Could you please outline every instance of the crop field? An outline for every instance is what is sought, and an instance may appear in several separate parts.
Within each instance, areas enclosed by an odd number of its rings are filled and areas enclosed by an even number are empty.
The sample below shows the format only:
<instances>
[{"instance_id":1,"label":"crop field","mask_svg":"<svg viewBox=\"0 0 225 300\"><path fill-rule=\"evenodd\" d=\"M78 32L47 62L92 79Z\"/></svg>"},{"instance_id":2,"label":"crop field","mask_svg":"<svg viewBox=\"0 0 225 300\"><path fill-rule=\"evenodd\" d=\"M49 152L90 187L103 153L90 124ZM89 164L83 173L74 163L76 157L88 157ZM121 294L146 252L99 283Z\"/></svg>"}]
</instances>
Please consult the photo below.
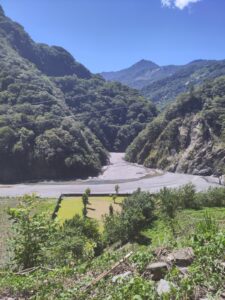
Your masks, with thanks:
<instances>
[{"instance_id":1,"label":"crop field","mask_svg":"<svg viewBox=\"0 0 225 300\"><path fill-rule=\"evenodd\" d=\"M119 204L123 201L124 197L117 197L115 203L113 203L112 197L108 196L90 196L89 198L88 213L88 217L93 218L99 221L101 221L103 215L109 212L109 208L110 204L112 204L114 211L120 211L121 207ZM61 206L58 212L58 216L59 220L63 223L66 219L69 219L73 217L73 216L77 214L82 215L82 211L83 207L82 199L81 195L76 197L64 198L61 203Z\"/></svg>"}]
</instances>

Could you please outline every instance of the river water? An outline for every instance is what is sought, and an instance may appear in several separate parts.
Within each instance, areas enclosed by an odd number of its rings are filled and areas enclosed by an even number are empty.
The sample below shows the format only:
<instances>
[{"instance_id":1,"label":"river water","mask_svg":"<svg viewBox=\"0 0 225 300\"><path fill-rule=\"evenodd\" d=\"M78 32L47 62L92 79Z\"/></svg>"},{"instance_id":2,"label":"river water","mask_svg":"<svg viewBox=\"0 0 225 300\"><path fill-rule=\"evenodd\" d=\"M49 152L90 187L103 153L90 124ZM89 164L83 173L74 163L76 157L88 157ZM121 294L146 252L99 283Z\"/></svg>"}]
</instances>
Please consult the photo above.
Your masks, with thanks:
<instances>
[{"instance_id":1,"label":"river water","mask_svg":"<svg viewBox=\"0 0 225 300\"><path fill-rule=\"evenodd\" d=\"M79 180L59 182L48 181L46 182L31 183L7 185L0 185L0 196L21 196L25 194L35 193L42 197L59 197L60 194L65 193L83 193L87 187L90 187L92 193L113 193L115 185L119 183L121 193L130 193L134 191L138 188L140 188L145 191L156 192L165 187L175 188L188 183L193 183L198 191L206 190L211 186L219 186L218 179L212 176L200 176L165 172L158 170L146 168L144 166L126 162L123 158L125 153L111 153L109 165L103 168L102 173L97 177L93 178L89 178L86 180Z\"/></svg>"}]
</instances>

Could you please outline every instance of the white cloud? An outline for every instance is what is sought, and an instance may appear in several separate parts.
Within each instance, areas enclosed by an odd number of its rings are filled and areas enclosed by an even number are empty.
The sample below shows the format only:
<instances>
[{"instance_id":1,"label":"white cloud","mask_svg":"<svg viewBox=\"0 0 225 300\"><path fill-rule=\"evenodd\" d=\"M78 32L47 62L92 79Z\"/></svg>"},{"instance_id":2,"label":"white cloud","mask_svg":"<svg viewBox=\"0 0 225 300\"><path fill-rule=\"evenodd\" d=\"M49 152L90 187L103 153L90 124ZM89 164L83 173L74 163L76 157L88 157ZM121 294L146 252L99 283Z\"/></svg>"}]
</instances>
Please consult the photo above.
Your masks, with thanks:
<instances>
[{"instance_id":1,"label":"white cloud","mask_svg":"<svg viewBox=\"0 0 225 300\"><path fill-rule=\"evenodd\" d=\"M196 3L202 0L161 0L163 6L170 7L176 7L182 10L190 4L192 3Z\"/></svg>"}]
</instances>

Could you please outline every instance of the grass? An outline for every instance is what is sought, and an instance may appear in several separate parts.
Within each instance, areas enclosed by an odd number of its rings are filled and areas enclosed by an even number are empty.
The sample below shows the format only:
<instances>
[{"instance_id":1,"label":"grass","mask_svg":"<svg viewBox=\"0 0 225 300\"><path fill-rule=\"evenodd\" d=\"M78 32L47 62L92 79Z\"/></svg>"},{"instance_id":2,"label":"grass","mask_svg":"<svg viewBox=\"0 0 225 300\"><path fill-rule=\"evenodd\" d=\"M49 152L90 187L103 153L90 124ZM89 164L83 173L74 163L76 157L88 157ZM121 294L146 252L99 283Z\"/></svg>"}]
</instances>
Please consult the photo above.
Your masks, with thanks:
<instances>
[{"instance_id":1,"label":"grass","mask_svg":"<svg viewBox=\"0 0 225 300\"><path fill-rule=\"evenodd\" d=\"M175 226L177 234L177 243L181 242L182 244L182 239L193 232L196 224L204 219L205 212L208 212L218 223L221 228L225 228L225 208L212 207L210 208L205 208L198 210L187 209L180 211L175 219ZM172 233L168 225L163 219L164 218L160 218L154 222L152 228L148 229L143 232L144 235L151 239L151 243L152 247L166 246L166 245L170 244L173 239Z\"/></svg>"},{"instance_id":2,"label":"grass","mask_svg":"<svg viewBox=\"0 0 225 300\"><path fill-rule=\"evenodd\" d=\"M117 197L116 200L116 204L113 203L112 197L108 196L90 196L89 199L90 204L88 206L88 217L93 218L99 221L101 221L103 215L109 212L109 207L111 203L115 211L119 211L120 207L119 203L123 202L124 197ZM66 219L70 219L75 215L77 214L82 215L82 213L83 205L81 196L77 196L79 197L74 197L64 198L61 203L61 206L59 210L58 215L59 220L63 223Z\"/></svg>"}]
</instances>

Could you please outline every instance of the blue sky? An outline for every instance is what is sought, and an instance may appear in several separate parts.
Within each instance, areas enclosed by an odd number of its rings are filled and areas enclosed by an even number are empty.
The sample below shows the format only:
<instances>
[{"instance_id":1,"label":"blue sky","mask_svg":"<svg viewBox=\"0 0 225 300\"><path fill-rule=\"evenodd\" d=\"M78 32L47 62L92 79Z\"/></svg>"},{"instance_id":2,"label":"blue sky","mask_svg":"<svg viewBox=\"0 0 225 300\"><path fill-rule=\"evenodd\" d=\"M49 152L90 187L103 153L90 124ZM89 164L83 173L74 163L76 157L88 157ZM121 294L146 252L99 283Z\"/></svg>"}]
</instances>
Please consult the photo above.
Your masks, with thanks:
<instances>
[{"instance_id":1,"label":"blue sky","mask_svg":"<svg viewBox=\"0 0 225 300\"><path fill-rule=\"evenodd\" d=\"M71 52L76 59L81 62L93 72L117 70L127 67L141 59L152 60L160 65L173 64L183 64L199 58L218 59L225 59L225 0L0 0L0 3L8 16L23 25L25 29L35 41L49 44L62 46Z\"/></svg>"}]
</instances>

